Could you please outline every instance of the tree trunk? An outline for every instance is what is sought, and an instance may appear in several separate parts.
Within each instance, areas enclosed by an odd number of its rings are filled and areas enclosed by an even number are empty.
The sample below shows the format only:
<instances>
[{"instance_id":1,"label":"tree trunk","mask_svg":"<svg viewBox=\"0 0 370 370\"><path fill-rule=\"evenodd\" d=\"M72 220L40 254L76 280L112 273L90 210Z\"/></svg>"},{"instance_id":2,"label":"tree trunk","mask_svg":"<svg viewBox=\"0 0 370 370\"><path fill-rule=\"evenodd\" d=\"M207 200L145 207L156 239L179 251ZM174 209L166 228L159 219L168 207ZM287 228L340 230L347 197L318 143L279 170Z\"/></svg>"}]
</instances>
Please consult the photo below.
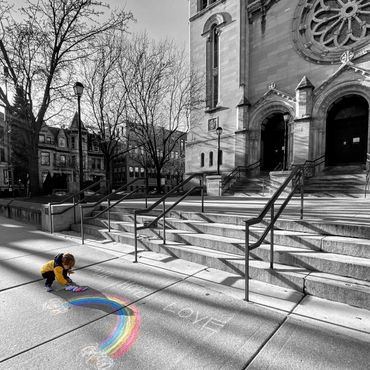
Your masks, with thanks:
<instances>
[{"instance_id":1,"label":"tree trunk","mask_svg":"<svg viewBox=\"0 0 370 370\"><path fill-rule=\"evenodd\" d=\"M111 157L106 157L105 155L104 160L105 158L105 166L106 184L107 194L110 194L112 190L113 177L112 168L112 161Z\"/></svg>"},{"instance_id":2,"label":"tree trunk","mask_svg":"<svg viewBox=\"0 0 370 370\"><path fill-rule=\"evenodd\" d=\"M29 148L31 155L29 159L28 167L30 179L30 189L31 195L35 195L40 193L39 174L38 152L38 147L36 144L34 148Z\"/></svg>"}]
</instances>

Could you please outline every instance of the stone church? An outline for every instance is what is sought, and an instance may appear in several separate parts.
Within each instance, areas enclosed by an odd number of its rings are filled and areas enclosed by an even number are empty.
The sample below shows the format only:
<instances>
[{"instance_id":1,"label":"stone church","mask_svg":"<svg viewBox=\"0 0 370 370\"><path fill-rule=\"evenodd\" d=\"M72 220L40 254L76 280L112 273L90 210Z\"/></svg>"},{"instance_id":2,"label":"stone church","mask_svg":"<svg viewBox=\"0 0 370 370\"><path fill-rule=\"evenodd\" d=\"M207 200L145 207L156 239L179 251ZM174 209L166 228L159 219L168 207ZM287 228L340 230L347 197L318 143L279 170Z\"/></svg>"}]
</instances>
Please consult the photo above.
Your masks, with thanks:
<instances>
[{"instance_id":1,"label":"stone church","mask_svg":"<svg viewBox=\"0 0 370 370\"><path fill-rule=\"evenodd\" d=\"M366 164L366 154L370 152L369 123L370 85L370 0L189 0L190 10L190 60L196 71L204 76L205 104L201 112L191 112L191 127L187 142L186 170L188 174L199 172L215 172L218 168L222 174L227 174L238 166L246 166L256 163L261 171L288 169L292 164L301 164L308 160L322 159L322 170L329 166L345 166Z\"/></svg>"}]
</instances>

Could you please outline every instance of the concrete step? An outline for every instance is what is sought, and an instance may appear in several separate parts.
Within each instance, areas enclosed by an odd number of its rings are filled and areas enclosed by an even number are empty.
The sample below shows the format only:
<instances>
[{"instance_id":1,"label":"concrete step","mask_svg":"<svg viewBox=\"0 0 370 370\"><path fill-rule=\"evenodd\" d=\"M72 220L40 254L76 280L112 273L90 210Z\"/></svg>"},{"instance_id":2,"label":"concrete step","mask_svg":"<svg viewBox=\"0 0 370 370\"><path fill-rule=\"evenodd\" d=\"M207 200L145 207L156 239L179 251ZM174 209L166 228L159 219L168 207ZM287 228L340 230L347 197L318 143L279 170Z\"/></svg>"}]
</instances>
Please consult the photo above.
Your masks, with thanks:
<instances>
[{"instance_id":1,"label":"concrete step","mask_svg":"<svg viewBox=\"0 0 370 370\"><path fill-rule=\"evenodd\" d=\"M346 215L342 210L337 219L321 218L330 213L327 209L324 215L324 211L318 212L317 218L306 218L303 220L293 219L288 215L284 217L284 213L275 224L275 229L292 232L291 238L295 238L294 233L302 233L310 235L332 236L336 236L361 239L370 239L370 223L354 220L350 214ZM221 213L207 213L179 211L171 211L166 219L174 218L191 222L196 221L207 223L211 226L216 224L236 226L245 226L245 222L248 218L257 216L257 212L253 211L242 215ZM122 221L133 222L134 218L132 214L117 211L110 213L111 220L118 220ZM137 216L137 221L141 223L145 220L149 220L154 219L155 215ZM257 227L262 227L266 225L268 221L264 221ZM101 217L108 218L105 212ZM313 237L311 243L317 244ZM240 232L237 237L242 237ZM331 241L328 237L327 242ZM334 209L331 214L334 214Z\"/></svg>"},{"instance_id":2,"label":"concrete step","mask_svg":"<svg viewBox=\"0 0 370 370\"><path fill-rule=\"evenodd\" d=\"M303 266L289 266L284 264L274 263L274 269L270 269L269 262L256 259L251 256L250 263L250 278L314 295L319 297L368 309L370 305L370 282L321 272L313 272ZM239 254L231 253L173 241L169 241L164 245L161 239L141 234L138 238L138 247L156 252L165 253L171 256L198 263L221 270L244 275L244 256ZM116 242L130 245L134 245L134 234L113 229L109 234L108 230L94 225L85 225L85 234L100 235L105 239L107 235ZM74 231L79 231L80 224L72 226ZM280 249L276 254L284 255ZM291 259L298 258L294 255L290 255ZM262 254L267 251L260 249Z\"/></svg>"},{"instance_id":3,"label":"concrete step","mask_svg":"<svg viewBox=\"0 0 370 370\"><path fill-rule=\"evenodd\" d=\"M274 246L274 261L282 264L300 267L304 267L311 271L318 271L356 278L363 280L370 280L370 259L363 258L331 253L326 253L319 250L314 251L312 250L280 245L276 243ZM189 245L196 245L203 248L216 250L244 256L244 248L245 244L244 239L235 238L211 234L199 233L196 227L192 230L166 229L166 240L173 242ZM254 258L269 261L270 255L270 244L265 244L250 252ZM138 234L152 237L163 238L163 230L160 228L139 230ZM134 225L131 223L119 223L111 223L111 228L134 234ZM107 225L107 220L94 220L94 225L104 227Z\"/></svg>"}]
</instances>

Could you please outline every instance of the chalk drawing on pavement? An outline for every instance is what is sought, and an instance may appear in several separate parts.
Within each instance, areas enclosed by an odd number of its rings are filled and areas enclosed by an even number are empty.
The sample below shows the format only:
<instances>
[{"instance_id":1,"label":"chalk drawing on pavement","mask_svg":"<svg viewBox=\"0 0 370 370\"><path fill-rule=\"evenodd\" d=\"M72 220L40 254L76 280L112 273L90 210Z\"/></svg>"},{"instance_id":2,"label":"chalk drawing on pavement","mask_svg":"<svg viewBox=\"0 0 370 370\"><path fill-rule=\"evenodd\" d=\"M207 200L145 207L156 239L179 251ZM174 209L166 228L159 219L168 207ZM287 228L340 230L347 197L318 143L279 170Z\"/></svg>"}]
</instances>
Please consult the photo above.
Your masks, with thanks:
<instances>
[{"instance_id":1,"label":"chalk drawing on pavement","mask_svg":"<svg viewBox=\"0 0 370 370\"><path fill-rule=\"evenodd\" d=\"M43 306L42 310L44 311L48 311L53 315L57 315L65 313L70 309L70 306L63 299L57 298L53 298L44 303Z\"/></svg>"},{"instance_id":2,"label":"chalk drawing on pavement","mask_svg":"<svg viewBox=\"0 0 370 370\"><path fill-rule=\"evenodd\" d=\"M217 333L233 319L234 315L223 320L221 320L208 314L201 313L197 309L187 306L180 306L175 303L171 303L164 307L162 311L166 311L182 319L187 321L191 324L196 328L206 332L211 336Z\"/></svg>"},{"instance_id":3,"label":"chalk drawing on pavement","mask_svg":"<svg viewBox=\"0 0 370 370\"><path fill-rule=\"evenodd\" d=\"M98 296L84 296L70 300L69 304L74 306L97 305L104 305L110 307L116 318L115 324L109 335L97 346L93 353L90 353L95 346L90 346L86 347L82 350L86 363L98 369L108 368L110 362L108 358L115 360L119 358L131 348L138 336L141 323L141 318L138 309L133 304L128 307L129 302L118 296L109 295L104 297Z\"/></svg>"},{"instance_id":4,"label":"chalk drawing on pavement","mask_svg":"<svg viewBox=\"0 0 370 370\"><path fill-rule=\"evenodd\" d=\"M82 358L84 358L86 364L89 366L98 370L107 369L111 368L114 364L114 361L103 351L99 348L99 344L93 344L95 345L90 345L85 347L81 349L80 353Z\"/></svg>"}]
</instances>

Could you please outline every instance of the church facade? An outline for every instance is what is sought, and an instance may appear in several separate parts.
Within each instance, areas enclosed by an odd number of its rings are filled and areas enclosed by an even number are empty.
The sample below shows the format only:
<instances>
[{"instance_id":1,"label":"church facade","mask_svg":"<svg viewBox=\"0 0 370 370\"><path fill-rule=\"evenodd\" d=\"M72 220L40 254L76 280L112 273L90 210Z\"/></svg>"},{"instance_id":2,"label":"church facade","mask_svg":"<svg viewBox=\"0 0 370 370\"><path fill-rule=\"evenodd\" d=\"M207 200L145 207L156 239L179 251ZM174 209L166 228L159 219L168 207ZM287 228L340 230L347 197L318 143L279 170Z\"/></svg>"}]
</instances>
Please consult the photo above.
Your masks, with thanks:
<instances>
[{"instance_id":1,"label":"church facade","mask_svg":"<svg viewBox=\"0 0 370 370\"><path fill-rule=\"evenodd\" d=\"M218 166L222 174L227 174L239 166L247 166L256 163L262 172L288 168L292 165L322 159L321 167L334 166L363 165L366 161L366 154L370 152L369 108L370 104L370 2L366 0L190 0L190 58L193 68L204 77L205 108L191 114L191 127L187 138L186 173L214 173Z\"/></svg>"}]
</instances>

